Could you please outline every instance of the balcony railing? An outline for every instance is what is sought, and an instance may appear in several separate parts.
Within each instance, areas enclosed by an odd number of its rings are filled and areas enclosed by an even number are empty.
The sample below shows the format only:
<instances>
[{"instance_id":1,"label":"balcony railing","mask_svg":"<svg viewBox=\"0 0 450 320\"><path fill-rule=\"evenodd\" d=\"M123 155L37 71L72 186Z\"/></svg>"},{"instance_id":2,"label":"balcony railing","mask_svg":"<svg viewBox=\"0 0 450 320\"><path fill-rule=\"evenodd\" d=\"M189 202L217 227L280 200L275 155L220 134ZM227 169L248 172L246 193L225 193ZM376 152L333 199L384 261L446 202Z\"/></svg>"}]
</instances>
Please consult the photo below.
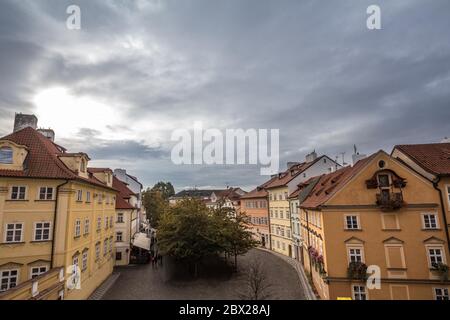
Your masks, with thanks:
<instances>
[{"instance_id":1,"label":"balcony railing","mask_svg":"<svg viewBox=\"0 0 450 320\"><path fill-rule=\"evenodd\" d=\"M385 193L377 194L376 197L377 201L376 202L379 207L383 210L389 211L396 210L400 209L404 204L403 197L401 193L395 193L389 192L391 193Z\"/></svg>"}]
</instances>

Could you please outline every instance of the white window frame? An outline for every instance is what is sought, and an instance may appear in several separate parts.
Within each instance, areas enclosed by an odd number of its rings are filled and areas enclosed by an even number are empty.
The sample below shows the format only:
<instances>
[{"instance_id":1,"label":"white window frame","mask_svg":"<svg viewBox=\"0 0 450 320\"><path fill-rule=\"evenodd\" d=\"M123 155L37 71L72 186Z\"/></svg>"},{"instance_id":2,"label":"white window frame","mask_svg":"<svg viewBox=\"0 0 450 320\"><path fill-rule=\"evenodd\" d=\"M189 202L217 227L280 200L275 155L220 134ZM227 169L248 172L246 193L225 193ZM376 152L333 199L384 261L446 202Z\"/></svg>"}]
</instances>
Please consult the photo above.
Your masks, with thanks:
<instances>
[{"instance_id":1,"label":"white window frame","mask_svg":"<svg viewBox=\"0 0 450 320\"><path fill-rule=\"evenodd\" d=\"M446 261L445 251L443 246L441 245L427 245L426 247L426 251L427 255L429 268L431 269L435 268L433 267L433 263L431 260L430 250L440 250L440 255L442 259L442 263L444 264L448 263ZM434 256L436 256L435 254Z\"/></svg>"},{"instance_id":2,"label":"white window frame","mask_svg":"<svg viewBox=\"0 0 450 320\"><path fill-rule=\"evenodd\" d=\"M109 239L109 253L112 253L113 247L113 239L112 235Z\"/></svg>"},{"instance_id":3,"label":"white window frame","mask_svg":"<svg viewBox=\"0 0 450 320\"><path fill-rule=\"evenodd\" d=\"M81 221L80 219L76 219L75 222L74 238L75 237L80 237L81 235Z\"/></svg>"},{"instance_id":4,"label":"white window frame","mask_svg":"<svg viewBox=\"0 0 450 320\"><path fill-rule=\"evenodd\" d=\"M351 245L347 246L347 253L348 263L352 262L351 257L354 256L358 256L354 254L352 256L351 251L352 250L360 250L361 263L365 263L365 257L364 250L363 246L354 245ZM356 262L358 261L353 261Z\"/></svg>"},{"instance_id":5,"label":"white window frame","mask_svg":"<svg viewBox=\"0 0 450 320\"><path fill-rule=\"evenodd\" d=\"M33 241L48 241L52 240L52 223L49 221L38 221L40 222L35 222L34 224ZM44 239L44 230L45 230L48 229L48 238L46 239ZM37 236L37 231L40 230L41 230L41 239L38 239ZM40 224L43 226L40 228L38 228L38 224ZM48 227L44 227L44 224L48 224L49 225Z\"/></svg>"},{"instance_id":6,"label":"white window frame","mask_svg":"<svg viewBox=\"0 0 450 320\"><path fill-rule=\"evenodd\" d=\"M97 224L96 229L97 231L101 231L102 221L102 217L100 216L98 217L97 218Z\"/></svg>"},{"instance_id":7,"label":"white window frame","mask_svg":"<svg viewBox=\"0 0 450 320\"><path fill-rule=\"evenodd\" d=\"M50 186L41 186L38 188L38 192L37 199L39 199L41 201L49 201L54 200L54 194L55 196L54 190L55 192L54 187ZM51 197L49 199L48 196L50 193ZM41 196L42 195L45 197L41 198ZM44 192L41 191L44 189ZM51 192L48 191L51 190Z\"/></svg>"},{"instance_id":8,"label":"white window frame","mask_svg":"<svg viewBox=\"0 0 450 320\"><path fill-rule=\"evenodd\" d=\"M121 231L117 232L116 233L116 242L123 242L123 232Z\"/></svg>"},{"instance_id":9,"label":"white window frame","mask_svg":"<svg viewBox=\"0 0 450 320\"><path fill-rule=\"evenodd\" d=\"M369 297L367 288L365 285L357 284L353 284L351 285L352 295L352 299L355 300L369 300ZM360 295L364 294L365 295L365 299L356 299L356 296L357 294ZM362 288L365 290L363 291L355 292L355 287Z\"/></svg>"},{"instance_id":10,"label":"white window frame","mask_svg":"<svg viewBox=\"0 0 450 320\"><path fill-rule=\"evenodd\" d=\"M444 301L450 300L450 289L447 287L435 287L434 286L433 291L434 300L440 300L446 300ZM437 290L441 290L441 293L438 295ZM439 299L438 298L439 295L441 298ZM444 297L446 298L442 299L442 297Z\"/></svg>"},{"instance_id":11,"label":"white window frame","mask_svg":"<svg viewBox=\"0 0 450 320\"><path fill-rule=\"evenodd\" d=\"M423 213L421 214L422 224L422 228L425 230L435 230L440 228L439 219L438 214L434 212L429 212L431 213ZM428 227L427 228L425 218L428 216L434 216L436 226L434 227ZM430 220L430 224L431 226L431 222Z\"/></svg>"},{"instance_id":12,"label":"white window frame","mask_svg":"<svg viewBox=\"0 0 450 320\"><path fill-rule=\"evenodd\" d=\"M86 191L86 202L89 203L91 202L91 192L90 191Z\"/></svg>"},{"instance_id":13,"label":"white window frame","mask_svg":"<svg viewBox=\"0 0 450 320\"><path fill-rule=\"evenodd\" d=\"M10 195L10 200L17 201L24 201L28 199L28 190L27 186L21 185L13 185L15 186L11 186ZM17 188L17 197L15 198L13 198L13 189L16 188ZM25 189L24 190L24 192L21 192L21 188ZM23 194L23 198L20 197L21 194Z\"/></svg>"},{"instance_id":14,"label":"white window frame","mask_svg":"<svg viewBox=\"0 0 450 320\"><path fill-rule=\"evenodd\" d=\"M109 220L109 227L112 228L114 227L114 220L112 215Z\"/></svg>"},{"instance_id":15,"label":"white window frame","mask_svg":"<svg viewBox=\"0 0 450 320\"><path fill-rule=\"evenodd\" d=\"M30 267L30 279L33 279L45 273L49 270L47 265L41 265L37 266L34 266ZM33 270L36 269L38 270Z\"/></svg>"},{"instance_id":16,"label":"white window frame","mask_svg":"<svg viewBox=\"0 0 450 320\"><path fill-rule=\"evenodd\" d=\"M5 243L19 243L23 242L24 232L24 225L26 225L22 222L9 222L5 223L5 233L4 239ZM11 231L11 229L8 229L8 225L14 225L14 228L12 229L13 233L13 237L12 241L8 241L8 231ZM15 240L16 236L16 233L19 229L20 231L20 239L19 241ZM21 225L21 229L17 228L17 225Z\"/></svg>"},{"instance_id":17,"label":"white window frame","mask_svg":"<svg viewBox=\"0 0 450 320\"><path fill-rule=\"evenodd\" d=\"M17 286L18 285L20 273L19 269L2 269L4 270L0 270L0 292L2 292L8 290ZM2 289L1 287L4 278L6 278L8 279L7 283L7 287L6 289ZM14 286L11 286L12 281L10 280L13 278L15 278ZM2 274L6 272L10 274L6 276L5 276ZM16 272L16 273L13 277L11 274L12 272Z\"/></svg>"},{"instance_id":18,"label":"white window frame","mask_svg":"<svg viewBox=\"0 0 450 320\"><path fill-rule=\"evenodd\" d=\"M105 216L105 229L108 229L109 225L109 217L107 216Z\"/></svg>"},{"instance_id":19,"label":"white window frame","mask_svg":"<svg viewBox=\"0 0 450 320\"><path fill-rule=\"evenodd\" d=\"M72 259L72 266L80 267L79 266L79 254L77 254L73 256Z\"/></svg>"},{"instance_id":20,"label":"white window frame","mask_svg":"<svg viewBox=\"0 0 450 320\"><path fill-rule=\"evenodd\" d=\"M361 230L360 218L359 214L345 214L344 217L344 226L345 230ZM349 227L348 220L348 218L354 218L352 217L356 218L356 224L356 228L353 228L353 224L355 221L352 221L352 227Z\"/></svg>"},{"instance_id":21,"label":"white window frame","mask_svg":"<svg viewBox=\"0 0 450 320\"><path fill-rule=\"evenodd\" d=\"M108 251L108 239L105 239L103 243L103 255L106 256Z\"/></svg>"}]
</instances>

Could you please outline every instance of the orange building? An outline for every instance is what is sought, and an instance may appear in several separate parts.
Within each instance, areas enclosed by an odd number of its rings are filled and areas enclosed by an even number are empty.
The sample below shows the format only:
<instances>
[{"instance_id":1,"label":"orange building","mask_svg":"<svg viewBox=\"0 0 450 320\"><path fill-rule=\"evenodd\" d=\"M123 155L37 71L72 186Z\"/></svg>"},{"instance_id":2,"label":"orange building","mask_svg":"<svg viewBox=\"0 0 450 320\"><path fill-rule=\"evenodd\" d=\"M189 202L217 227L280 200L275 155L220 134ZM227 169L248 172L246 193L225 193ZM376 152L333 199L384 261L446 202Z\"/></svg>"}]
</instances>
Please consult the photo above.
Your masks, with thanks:
<instances>
[{"instance_id":1,"label":"orange building","mask_svg":"<svg viewBox=\"0 0 450 320\"><path fill-rule=\"evenodd\" d=\"M249 227L253 234L255 239L261 242L261 246L270 249L270 233L269 224L268 197L268 193L264 190L263 186L258 187L245 195L241 197L241 211L245 212L250 218L250 222Z\"/></svg>"},{"instance_id":2,"label":"orange building","mask_svg":"<svg viewBox=\"0 0 450 320\"><path fill-rule=\"evenodd\" d=\"M448 239L445 229L440 198L432 182L412 169L403 162L391 157L382 150L367 158L359 161L353 167L346 167L329 174L323 175L312 187L306 196L300 192L301 239L304 247L303 256L305 270L311 274L314 285L322 299L352 298L356 300L403 299L449 299L450 282L448 278ZM379 280L380 287L372 285L377 283L367 281L368 275L370 280Z\"/></svg>"}]
</instances>

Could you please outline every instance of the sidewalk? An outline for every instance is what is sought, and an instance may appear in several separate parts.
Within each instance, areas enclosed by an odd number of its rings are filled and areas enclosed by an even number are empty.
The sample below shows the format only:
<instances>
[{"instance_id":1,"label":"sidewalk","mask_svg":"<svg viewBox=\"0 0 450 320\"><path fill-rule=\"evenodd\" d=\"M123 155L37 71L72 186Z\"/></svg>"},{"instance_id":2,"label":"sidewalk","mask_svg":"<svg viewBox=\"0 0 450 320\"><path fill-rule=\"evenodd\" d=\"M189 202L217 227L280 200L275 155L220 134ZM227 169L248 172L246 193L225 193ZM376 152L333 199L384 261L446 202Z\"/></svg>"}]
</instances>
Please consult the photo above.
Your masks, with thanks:
<instances>
[{"instance_id":1,"label":"sidewalk","mask_svg":"<svg viewBox=\"0 0 450 320\"><path fill-rule=\"evenodd\" d=\"M268 249L264 248L256 248L256 249L271 253L272 254L276 256L277 256L285 261L289 264L296 270L304 290L304 294L306 299L309 300L317 300L317 298L313 290L312 289L307 277L302 266L300 262L296 260Z\"/></svg>"},{"instance_id":2,"label":"sidewalk","mask_svg":"<svg viewBox=\"0 0 450 320\"><path fill-rule=\"evenodd\" d=\"M120 274L119 272L113 272L98 288L94 291L88 299L89 300L101 300L105 294L114 284L118 278L119 278Z\"/></svg>"}]
</instances>

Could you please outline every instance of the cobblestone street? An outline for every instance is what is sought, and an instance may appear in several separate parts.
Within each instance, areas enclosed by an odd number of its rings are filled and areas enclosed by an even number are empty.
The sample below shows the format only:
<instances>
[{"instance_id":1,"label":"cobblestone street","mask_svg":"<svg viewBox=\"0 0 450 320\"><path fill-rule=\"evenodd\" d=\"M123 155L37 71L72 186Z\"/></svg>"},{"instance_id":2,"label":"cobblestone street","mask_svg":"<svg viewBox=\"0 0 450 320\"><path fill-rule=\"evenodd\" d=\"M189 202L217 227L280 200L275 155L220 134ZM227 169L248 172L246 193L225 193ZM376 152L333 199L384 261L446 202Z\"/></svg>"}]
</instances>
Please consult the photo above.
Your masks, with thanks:
<instances>
[{"instance_id":1,"label":"cobblestone street","mask_svg":"<svg viewBox=\"0 0 450 320\"><path fill-rule=\"evenodd\" d=\"M180 299L194 300L199 299L211 300L218 299L239 299L239 293L242 289L245 274L242 272L245 268L254 258L258 258L262 262L271 286L270 290L271 294L270 299L281 299L300 300L305 298L304 291L296 271L291 265L279 257L268 252L257 250L252 250L244 256L239 257L238 264L241 272L234 275L228 280L221 280L201 279L193 281L165 281L165 275L164 268L159 265L158 269L153 269L151 265L140 265L116 268L116 272L120 273L119 277L112 287L107 291L103 297L104 300L115 299L123 300L132 299L142 300L153 299L158 300L167 299L171 300Z\"/></svg>"}]
</instances>

